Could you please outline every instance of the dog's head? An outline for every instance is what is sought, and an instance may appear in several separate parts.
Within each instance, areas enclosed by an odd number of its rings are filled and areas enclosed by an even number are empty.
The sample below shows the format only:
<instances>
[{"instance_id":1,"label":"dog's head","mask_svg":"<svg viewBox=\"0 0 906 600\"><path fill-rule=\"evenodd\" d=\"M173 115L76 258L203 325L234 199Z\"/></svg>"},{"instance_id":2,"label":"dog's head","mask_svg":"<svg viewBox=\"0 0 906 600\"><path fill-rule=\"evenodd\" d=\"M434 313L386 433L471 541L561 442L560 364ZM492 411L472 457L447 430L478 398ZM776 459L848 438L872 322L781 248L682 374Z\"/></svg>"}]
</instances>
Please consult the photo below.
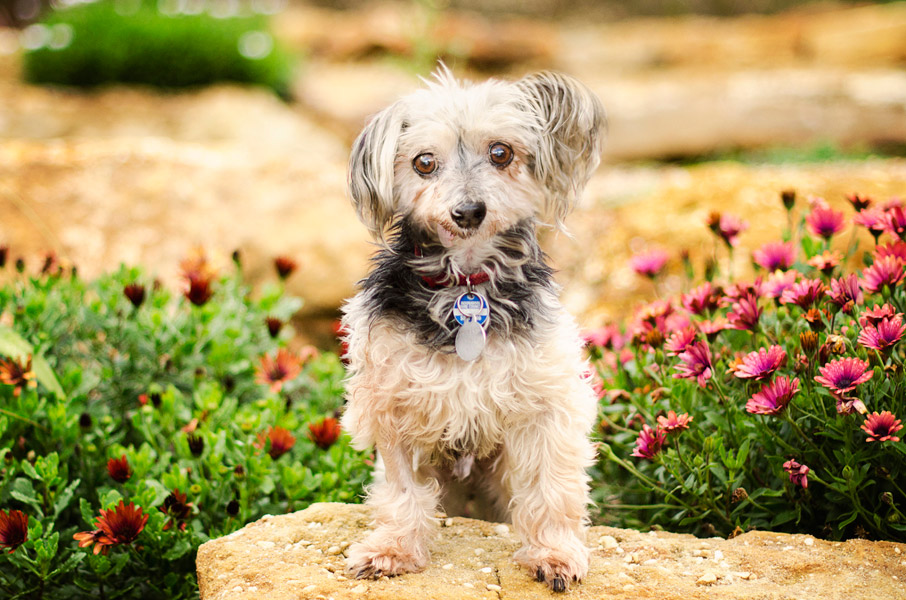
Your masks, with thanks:
<instances>
[{"instance_id":1,"label":"dog's head","mask_svg":"<svg viewBox=\"0 0 906 600\"><path fill-rule=\"evenodd\" d=\"M355 141L349 165L350 193L359 217L379 239L393 221L406 217L429 240L450 248L487 240L529 217L559 228L599 161L606 117L599 99L586 87L571 77L549 72L538 73L514 82L491 80L480 84L460 83L442 66L425 88L406 96L374 117Z\"/></svg>"}]
</instances>

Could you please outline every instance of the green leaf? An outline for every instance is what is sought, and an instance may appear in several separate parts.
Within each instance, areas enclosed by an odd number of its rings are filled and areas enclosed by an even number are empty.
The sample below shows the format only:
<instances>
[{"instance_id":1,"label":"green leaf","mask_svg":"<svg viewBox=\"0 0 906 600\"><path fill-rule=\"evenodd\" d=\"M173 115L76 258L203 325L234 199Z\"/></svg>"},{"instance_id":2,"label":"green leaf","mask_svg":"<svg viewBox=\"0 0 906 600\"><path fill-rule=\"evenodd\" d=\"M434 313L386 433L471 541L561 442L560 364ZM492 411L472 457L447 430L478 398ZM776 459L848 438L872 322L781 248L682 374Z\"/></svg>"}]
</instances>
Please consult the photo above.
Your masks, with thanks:
<instances>
[{"instance_id":1,"label":"green leaf","mask_svg":"<svg viewBox=\"0 0 906 600\"><path fill-rule=\"evenodd\" d=\"M31 480L19 476L13 483L10 490L10 496L19 501L31 507L43 518L44 514L40 500L37 495Z\"/></svg>"},{"instance_id":2,"label":"green leaf","mask_svg":"<svg viewBox=\"0 0 906 600\"><path fill-rule=\"evenodd\" d=\"M192 550L193 546L191 542L187 536L181 535L171 547L164 553L163 558L167 560L176 560L183 556Z\"/></svg>"},{"instance_id":3,"label":"green leaf","mask_svg":"<svg viewBox=\"0 0 906 600\"><path fill-rule=\"evenodd\" d=\"M80 479L77 479L72 482L61 492L59 492L54 500L53 513L53 519L56 520L60 513L69 505L80 483Z\"/></svg>"},{"instance_id":4,"label":"green leaf","mask_svg":"<svg viewBox=\"0 0 906 600\"><path fill-rule=\"evenodd\" d=\"M76 552L71 554L64 563L49 573L48 579L56 577L56 576L74 571L85 558L87 554L83 552Z\"/></svg>"},{"instance_id":5,"label":"green leaf","mask_svg":"<svg viewBox=\"0 0 906 600\"><path fill-rule=\"evenodd\" d=\"M45 359L39 355L35 355L33 348L25 339L8 326L0 325L0 354L13 358L20 361L26 360L28 356L32 355L32 367L37 379L47 390L61 398L65 398L65 394L54 373Z\"/></svg>"}]
</instances>

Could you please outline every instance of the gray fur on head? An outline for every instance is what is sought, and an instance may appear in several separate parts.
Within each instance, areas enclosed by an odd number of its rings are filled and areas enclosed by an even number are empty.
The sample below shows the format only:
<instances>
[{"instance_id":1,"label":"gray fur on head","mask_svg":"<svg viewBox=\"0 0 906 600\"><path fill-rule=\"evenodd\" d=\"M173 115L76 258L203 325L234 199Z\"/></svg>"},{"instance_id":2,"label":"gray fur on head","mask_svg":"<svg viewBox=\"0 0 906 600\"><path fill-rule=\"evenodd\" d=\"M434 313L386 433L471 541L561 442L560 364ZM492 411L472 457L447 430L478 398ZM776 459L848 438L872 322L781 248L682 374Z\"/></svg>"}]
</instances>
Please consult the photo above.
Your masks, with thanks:
<instances>
[{"instance_id":1,"label":"gray fur on head","mask_svg":"<svg viewBox=\"0 0 906 600\"><path fill-rule=\"evenodd\" d=\"M413 160L400 145L401 139L411 126L434 121L452 131L468 131L470 119L483 113L498 115L502 130L524 151L524 165L534 181L536 192L531 206L525 207L540 221L559 228L599 162L604 140L605 114L601 102L586 86L569 76L550 72L532 74L515 82L491 81L480 84L456 81L448 69L441 64L432 81L426 81L426 87L403 98L373 117L354 143L349 165L349 188L352 201L361 220L377 238L383 239L385 231L394 219L413 210L408 202L414 194L412 188L396 180L401 164L406 170ZM423 139L424 147L430 147L432 139Z\"/></svg>"}]
</instances>

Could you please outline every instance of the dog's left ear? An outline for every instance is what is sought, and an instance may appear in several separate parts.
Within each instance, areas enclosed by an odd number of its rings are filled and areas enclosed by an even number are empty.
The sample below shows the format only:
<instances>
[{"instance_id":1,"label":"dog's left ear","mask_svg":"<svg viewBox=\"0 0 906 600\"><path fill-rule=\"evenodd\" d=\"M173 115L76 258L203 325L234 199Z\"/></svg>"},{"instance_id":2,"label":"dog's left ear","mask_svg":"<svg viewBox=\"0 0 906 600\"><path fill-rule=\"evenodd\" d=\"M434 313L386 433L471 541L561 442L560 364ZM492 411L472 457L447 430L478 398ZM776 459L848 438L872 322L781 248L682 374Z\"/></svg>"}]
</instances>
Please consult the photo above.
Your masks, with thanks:
<instances>
[{"instance_id":1,"label":"dog's left ear","mask_svg":"<svg viewBox=\"0 0 906 600\"><path fill-rule=\"evenodd\" d=\"M532 149L534 162L531 166L536 179L546 187L547 191L541 216L543 220L559 227L575 203L600 161L606 126L606 115L601 101L588 87L572 77L552 72L543 72L527 76L515 83L523 94L526 111L537 118L539 133L537 147Z\"/></svg>"}]
</instances>

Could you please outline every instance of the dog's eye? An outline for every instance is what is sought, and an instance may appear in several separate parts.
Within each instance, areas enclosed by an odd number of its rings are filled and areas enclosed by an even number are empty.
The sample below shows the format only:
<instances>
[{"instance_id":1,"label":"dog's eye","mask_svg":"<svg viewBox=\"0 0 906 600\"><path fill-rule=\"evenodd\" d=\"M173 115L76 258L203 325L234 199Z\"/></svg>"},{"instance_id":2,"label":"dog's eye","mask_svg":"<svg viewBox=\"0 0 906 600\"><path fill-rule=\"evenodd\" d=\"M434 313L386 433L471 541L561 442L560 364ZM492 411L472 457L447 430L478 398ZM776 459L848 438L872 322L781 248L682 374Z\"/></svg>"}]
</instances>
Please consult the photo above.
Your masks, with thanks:
<instances>
[{"instance_id":1,"label":"dog's eye","mask_svg":"<svg viewBox=\"0 0 906 600\"><path fill-rule=\"evenodd\" d=\"M413 161L413 167L420 175L429 175L437 170L437 162L433 154L429 153L424 153L417 156Z\"/></svg>"},{"instance_id":2,"label":"dog's eye","mask_svg":"<svg viewBox=\"0 0 906 600\"><path fill-rule=\"evenodd\" d=\"M501 168L506 166L513 160L514 152L510 146L502 142L494 142L489 148L489 157L491 162L496 166Z\"/></svg>"}]
</instances>

